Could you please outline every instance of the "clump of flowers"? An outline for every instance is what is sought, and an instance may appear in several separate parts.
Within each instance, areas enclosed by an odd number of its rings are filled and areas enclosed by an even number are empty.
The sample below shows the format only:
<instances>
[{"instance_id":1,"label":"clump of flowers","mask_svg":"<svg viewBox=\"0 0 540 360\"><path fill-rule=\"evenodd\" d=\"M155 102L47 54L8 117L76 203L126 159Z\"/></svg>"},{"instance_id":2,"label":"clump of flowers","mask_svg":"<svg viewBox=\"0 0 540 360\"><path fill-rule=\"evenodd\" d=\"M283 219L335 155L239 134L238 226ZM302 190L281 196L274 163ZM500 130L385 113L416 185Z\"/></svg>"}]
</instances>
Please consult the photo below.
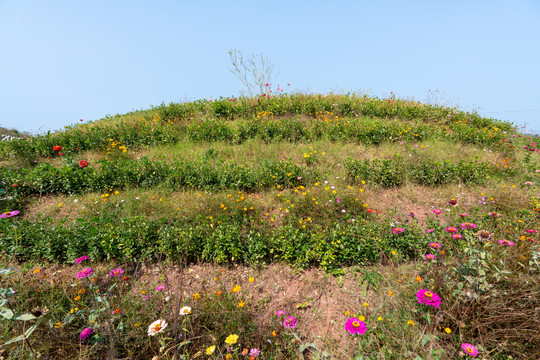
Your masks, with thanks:
<instances>
[{"instance_id":1,"label":"clump of flowers","mask_svg":"<svg viewBox=\"0 0 540 360\"><path fill-rule=\"evenodd\" d=\"M425 304L429 306L433 306L438 309L441 302L441 298L435 293L424 289L420 289L416 294L418 301L419 304Z\"/></svg>"},{"instance_id":2,"label":"clump of flowers","mask_svg":"<svg viewBox=\"0 0 540 360\"><path fill-rule=\"evenodd\" d=\"M404 232L406 230L400 227L397 227L392 230L393 234L400 234Z\"/></svg>"},{"instance_id":3,"label":"clump of flowers","mask_svg":"<svg viewBox=\"0 0 540 360\"><path fill-rule=\"evenodd\" d=\"M354 334L356 333L361 335L365 333L367 329L367 327L365 323L359 319L355 317L348 319L346 323L345 324L345 330L347 330L350 334Z\"/></svg>"},{"instance_id":4,"label":"clump of flowers","mask_svg":"<svg viewBox=\"0 0 540 360\"><path fill-rule=\"evenodd\" d=\"M239 336L235 334L231 334L226 338L225 343L226 343L231 346L235 344L238 340Z\"/></svg>"},{"instance_id":5,"label":"clump of flowers","mask_svg":"<svg viewBox=\"0 0 540 360\"><path fill-rule=\"evenodd\" d=\"M86 327L80 334L80 340L83 341L85 340L93 334L93 329L89 327Z\"/></svg>"},{"instance_id":6,"label":"clump of flowers","mask_svg":"<svg viewBox=\"0 0 540 360\"><path fill-rule=\"evenodd\" d=\"M120 268L118 268L113 270L108 274L113 277L119 276L123 274L124 274L124 270Z\"/></svg>"},{"instance_id":7,"label":"clump of flowers","mask_svg":"<svg viewBox=\"0 0 540 360\"><path fill-rule=\"evenodd\" d=\"M80 264L82 262L86 260L89 260L90 259L88 255L85 255L80 257L76 259L75 259L74 263L76 264Z\"/></svg>"},{"instance_id":8,"label":"clump of flowers","mask_svg":"<svg viewBox=\"0 0 540 360\"><path fill-rule=\"evenodd\" d=\"M1 214L0 213L0 218L9 218L17 215L21 212L19 210L15 210L13 211L5 212Z\"/></svg>"},{"instance_id":9,"label":"clump of flowers","mask_svg":"<svg viewBox=\"0 0 540 360\"><path fill-rule=\"evenodd\" d=\"M477 357L478 353L478 351L476 347L468 343L463 343L461 346L465 353L473 357Z\"/></svg>"},{"instance_id":10,"label":"clump of flowers","mask_svg":"<svg viewBox=\"0 0 540 360\"><path fill-rule=\"evenodd\" d=\"M285 328L295 329L297 325L297 321L294 317L290 316L286 316L288 317L285 317L283 324Z\"/></svg>"},{"instance_id":11,"label":"clump of flowers","mask_svg":"<svg viewBox=\"0 0 540 360\"><path fill-rule=\"evenodd\" d=\"M92 275L93 274L93 270L90 268L86 268L79 272L78 271L77 278L80 279L85 278Z\"/></svg>"},{"instance_id":12,"label":"clump of flowers","mask_svg":"<svg viewBox=\"0 0 540 360\"><path fill-rule=\"evenodd\" d=\"M498 240L499 244L505 246L514 246L515 244L514 242L507 240Z\"/></svg>"},{"instance_id":13,"label":"clump of flowers","mask_svg":"<svg viewBox=\"0 0 540 360\"><path fill-rule=\"evenodd\" d=\"M166 321L162 319L159 319L150 324L149 328L148 329L148 334L149 336L153 336L164 331L164 330L168 325Z\"/></svg>"}]
</instances>

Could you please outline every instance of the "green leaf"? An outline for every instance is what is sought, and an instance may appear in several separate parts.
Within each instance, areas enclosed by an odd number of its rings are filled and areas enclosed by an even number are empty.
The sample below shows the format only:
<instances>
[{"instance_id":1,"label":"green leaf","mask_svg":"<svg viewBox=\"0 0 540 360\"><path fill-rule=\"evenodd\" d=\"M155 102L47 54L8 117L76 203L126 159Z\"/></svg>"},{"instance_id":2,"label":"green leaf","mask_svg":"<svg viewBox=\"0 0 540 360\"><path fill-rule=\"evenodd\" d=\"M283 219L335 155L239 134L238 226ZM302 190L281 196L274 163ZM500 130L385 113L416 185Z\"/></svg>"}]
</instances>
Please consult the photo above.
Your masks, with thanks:
<instances>
[{"instance_id":1,"label":"green leaf","mask_svg":"<svg viewBox=\"0 0 540 360\"><path fill-rule=\"evenodd\" d=\"M4 268L0 269L0 274L3 275L7 275L11 272L15 272L20 271L20 268L18 267L10 267L8 268Z\"/></svg>"},{"instance_id":2,"label":"green leaf","mask_svg":"<svg viewBox=\"0 0 540 360\"><path fill-rule=\"evenodd\" d=\"M37 318L31 314L27 313L20 315L15 318L15 320L25 321L34 320Z\"/></svg>"},{"instance_id":3,"label":"green leaf","mask_svg":"<svg viewBox=\"0 0 540 360\"><path fill-rule=\"evenodd\" d=\"M1 308L0 311L0 316L4 317L6 319L12 319L14 314L10 309L6 308Z\"/></svg>"}]
</instances>

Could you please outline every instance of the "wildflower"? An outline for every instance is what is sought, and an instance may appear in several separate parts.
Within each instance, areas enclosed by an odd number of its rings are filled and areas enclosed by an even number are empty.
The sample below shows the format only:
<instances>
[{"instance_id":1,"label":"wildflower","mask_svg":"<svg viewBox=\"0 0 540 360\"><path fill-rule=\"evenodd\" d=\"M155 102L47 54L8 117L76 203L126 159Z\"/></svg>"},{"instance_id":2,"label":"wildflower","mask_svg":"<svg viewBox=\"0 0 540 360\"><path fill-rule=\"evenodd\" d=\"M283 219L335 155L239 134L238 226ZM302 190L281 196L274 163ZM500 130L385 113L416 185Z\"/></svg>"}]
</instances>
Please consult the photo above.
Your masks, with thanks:
<instances>
[{"instance_id":1,"label":"wildflower","mask_svg":"<svg viewBox=\"0 0 540 360\"><path fill-rule=\"evenodd\" d=\"M238 293L237 292L241 291L241 287L238 285L237 285L233 288L232 292L234 293Z\"/></svg>"},{"instance_id":2,"label":"wildflower","mask_svg":"<svg viewBox=\"0 0 540 360\"><path fill-rule=\"evenodd\" d=\"M411 320L408 320L407 323L407 325L415 326L415 322Z\"/></svg>"},{"instance_id":3,"label":"wildflower","mask_svg":"<svg viewBox=\"0 0 540 360\"><path fill-rule=\"evenodd\" d=\"M118 314L122 311L120 310L122 309L118 308L112 311L112 313L113 315Z\"/></svg>"},{"instance_id":4,"label":"wildflower","mask_svg":"<svg viewBox=\"0 0 540 360\"><path fill-rule=\"evenodd\" d=\"M118 268L113 270L108 274L113 277L114 277L122 275L124 272L124 270L120 268Z\"/></svg>"},{"instance_id":5,"label":"wildflower","mask_svg":"<svg viewBox=\"0 0 540 360\"><path fill-rule=\"evenodd\" d=\"M75 301L79 301L81 298L81 296L79 295L74 298Z\"/></svg>"},{"instance_id":6,"label":"wildflower","mask_svg":"<svg viewBox=\"0 0 540 360\"><path fill-rule=\"evenodd\" d=\"M81 262L89 259L89 256L87 255L83 255L85 256L80 257L76 259L75 259L74 263L76 264L80 264Z\"/></svg>"},{"instance_id":7,"label":"wildflower","mask_svg":"<svg viewBox=\"0 0 540 360\"><path fill-rule=\"evenodd\" d=\"M183 315L184 316L190 314L192 309L188 306L185 306L181 308L179 312L179 315Z\"/></svg>"},{"instance_id":8,"label":"wildflower","mask_svg":"<svg viewBox=\"0 0 540 360\"><path fill-rule=\"evenodd\" d=\"M416 277L417 282L421 282L424 280L419 276Z\"/></svg>"},{"instance_id":9,"label":"wildflower","mask_svg":"<svg viewBox=\"0 0 540 360\"><path fill-rule=\"evenodd\" d=\"M467 215L467 213L458 213L459 216L463 218L465 218Z\"/></svg>"},{"instance_id":10,"label":"wildflower","mask_svg":"<svg viewBox=\"0 0 540 360\"><path fill-rule=\"evenodd\" d=\"M476 229L477 227L477 225L473 223L461 223L460 226L462 229Z\"/></svg>"},{"instance_id":11,"label":"wildflower","mask_svg":"<svg viewBox=\"0 0 540 360\"><path fill-rule=\"evenodd\" d=\"M388 291L388 295L391 297L393 297L395 295L393 291Z\"/></svg>"},{"instance_id":12,"label":"wildflower","mask_svg":"<svg viewBox=\"0 0 540 360\"><path fill-rule=\"evenodd\" d=\"M93 274L93 270L90 268L86 268L77 273L77 278L80 279L90 276Z\"/></svg>"},{"instance_id":13,"label":"wildflower","mask_svg":"<svg viewBox=\"0 0 540 360\"><path fill-rule=\"evenodd\" d=\"M276 334L275 330L272 331L272 336L276 337L277 336L277 332Z\"/></svg>"},{"instance_id":14,"label":"wildflower","mask_svg":"<svg viewBox=\"0 0 540 360\"><path fill-rule=\"evenodd\" d=\"M392 252L391 250L391 254L395 256L397 253L397 252L393 250Z\"/></svg>"},{"instance_id":15,"label":"wildflower","mask_svg":"<svg viewBox=\"0 0 540 360\"><path fill-rule=\"evenodd\" d=\"M523 184L525 185L529 185L529 186L534 184L530 181L528 181Z\"/></svg>"},{"instance_id":16,"label":"wildflower","mask_svg":"<svg viewBox=\"0 0 540 360\"><path fill-rule=\"evenodd\" d=\"M93 331L93 329L89 327L86 327L80 334L80 340L83 341L87 339L88 337L92 335Z\"/></svg>"},{"instance_id":17,"label":"wildflower","mask_svg":"<svg viewBox=\"0 0 540 360\"><path fill-rule=\"evenodd\" d=\"M284 320L283 324L285 328L295 329L297 325L297 321L294 317L290 316L287 316Z\"/></svg>"},{"instance_id":18,"label":"wildflower","mask_svg":"<svg viewBox=\"0 0 540 360\"><path fill-rule=\"evenodd\" d=\"M491 233L489 231L485 230L481 230L477 232L476 235L478 237L481 239L489 239L491 237Z\"/></svg>"},{"instance_id":19,"label":"wildflower","mask_svg":"<svg viewBox=\"0 0 540 360\"><path fill-rule=\"evenodd\" d=\"M477 357L478 353L478 351L476 347L472 345L467 343L463 343L461 346L467 355L469 355L473 357Z\"/></svg>"},{"instance_id":20,"label":"wildflower","mask_svg":"<svg viewBox=\"0 0 540 360\"><path fill-rule=\"evenodd\" d=\"M434 231L434 229L429 229L428 228L427 233L433 233Z\"/></svg>"},{"instance_id":21,"label":"wildflower","mask_svg":"<svg viewBox=\"0 0 540 360\"><path fill-rule=\"evenodd\" d=\"M362 305L366 308L369 308L369 303L366 302Z\"/></svg>"},{"instance_id":22,"label":"wildflower","mask_svg":"<svg viewBox=\"0 0 540 360\"><path fill-rule=\"evenodd\" d=\"M419 304L425 304L429 306L433 306L438 309L441 302L441 299L436 293L422 289L420 289L416 294L418 301Z\"/></svg>"},{"instance_id":23,"label":"wildflower","mask_svg":"<svg viewBox=\"0 0 540 360\"><path fill-rule=\"evenodd\" d=\"M441 245L440 243L432 242L428 244L430 245L429 246L434 249L438 249L436 250L440 249Z\"/></svg>"},{"instance_id":24,"label":"wildflower","mask_svg":"<svg viewBox=\"0 0 540 360\"><path fill-rule=\"evenodd\" d=\"M231 334L226 338L225 343L232 346L233 345L238 341L239 336L235 334Z\"/></svg>"},{"instance_id":25,"label":"wildflower","mask_svg":"<svg viewBox=\"0 0 540 360\"><path fill-rule=\"evenodd\" d=\"M208 355L212 355L214 352L216 348L216 346L214 345L210 346L206 349L206 354Z\"/></svg>"},{"instance_id":26,"label":"wildflower","mask_svg":"<svg viewBox=\"0 0 540 360\"><path fill-rule=\"evenodd\" d=\"M227 360L231 360L232 359L232 355L231 354L227 354L225 358Z\"/></svg>"},{"instance_id":27,"label":"wildflower","mask_svg":"<svg viewBox=\"0 0 540 360\"><path fill-rule=\"evenodd\" d=\"M53 146L53 151L60 151L62 148L62 146Z\"/></svg>"},{"instance_id":28,"label":"wildflower","mask_svg":"<svg viewBox=\"0 0 540 360\"><path fill-rule=\"evenodd\" d=\"M450 233L454 233L458 231L459 230L455 227L446 227L445 230Z\"/></svg>"},{"instance_id":29,"label":"wildflower","mask_svg":"<svg viewBox=\"0 0 540 360\"><path fill-rule=\"evenodd\" d=\"M0 214L0 218L9 218L17 215L21 212L18 210L13 210L15 211L10 211Z\"/></svg>"},{"instance_id":30,"label":"wildflower","mask_svg":"<svg viewBox=\"0 0 540 360\"><path fill-rule=\"evenodd\" d=\"M531 234L533 234L537 233L537 231L532 229L526 229L527 232Z\"/></svg>"},{"instance_id":31,"label":"wildflower","mask_svg":"<svg viewBox=\"0 0 540 360\"><path fill-rule=\"evenodd\" d=\"M162 291L165 287L165 285L160 285L156 287L155 291L157 292Z\"/></svg>"},{"instance_id":32,"label":"wildflower","mask_svg":"<svg viewBox=\"0 0 540 360\"><path fill-rule=\"evenodd\" d=\"M392 230L393 234L400 234L404 232L405 230L405 229L398 227L397 227Z\"/></svg>"},{"instance_id":33,"label":"wildflower","mask_svg":"<svg viewBox=\"0 0 540 360\"><path fill-rule=\"evenodd\" d=\"M366 324L360 320L354 317L349 319L348 319L345 324L345 330L347 330L350 334L354 334L356 333L360 335L364 334L366 332L367 328Z\"/></svg>"},{"instance_id":34,"label":"wildflower","mask_svg":"<svg viewBox=\"0 0 540 360\"><path fill-rule=\"evenodd\" d=\"M434 209L433 211L436 215L440 215L442 212L442 211L438 209Z\"/></svg>"},{"instance_id":35,"label":"wildflower","mask_svg":"<svg viewBox=\"0 0 540 360\"><path fill-rule=\"evenodd\" d=\"M452 205L454 205L452 206L457 205L458 201L458 199L452 198L449 202L448 200L448 204Z\"/></svg>"},{"instance_id":36,"label":"wildflower","mask_svg":"<svg viewBox=\"0 0 540 360\"><path fill-rule=\"evenodd\" d=\"M242 309L245 305L245 302L241 301L243 302L239 302L238 305L238 307L242 307Z\"/></svg>"},{"instance_id":37,"label":"wildflower","mask_svg":"<svg viewBox=\"0 0 540 360\"><path fill-rule=\"evenodd\" d=\"M150 325L148 329L148 334L149 336L153 336L157 334L162 332L168 325L164 320L160 319L155 321L151 324Z\"/></svg>"},{"instance_id":38,"label":"wildflower","mask_svg":"<svg viewBox=\"0 0 540 360\"><path fill-rule=\"evenodd\" d=\"M444 329L444 331L448 334L450 334L452 332L451 329L447 327L447 328Z\"/></svg>"},{"instance_id":39,"label":"wildflower","mask_svg":"<svg viewBox=\"0 0 540 360\"><path fill-rule=\"evenodd\" d=\"M410 216L412 217L410 218L415 218L416 214L414 211L410 211L408 214Z\"/></svg>"},{"instance_id":40,"label":"wildflower","mask_svg":"<svg viewBox=\"0 0 540 360\"><path fill-rule=\"evenodd\" d=\"M488 215L493 218L497 218L501 216L502 215L496 212L489 212Z\"/></svg>"},{"instance_id":41,"label":"wildflower","mask_svg":"<svg viewBox=\"0 0 540 360\"><path fill-rule=\"evenodd\" d=\"M194 300L198 300L200 298L200 294L199 293L195 293L194 295L193 293L193 298Z\"/></svg>"},{"instance_id":42,"label":"wildflower","mask_svg":"<svg viewBox=\"0 0 540 360\"><path fill-rule=\"evenodd\" d=\"M261 351L256 348L252 348L249 353L249 355L256 358L260 353L260 352Z\"/></svg>"},{"instance_id":43,"label":"wildflower","mask_svg":"<svg viewBox=\"0 0 540 360\"><path fill-rule=\"evenodd\" d=\"M498 240L499 244L503 245L504 246L514 246L515 244L514 242L507 240Z\"/></svg>"},{"instance_id":44,"label":"wildflower","mask_svg":"<svg viewBox=\"0 0 540 360\"><path fill-rule=\"evenodd\" d=\"M84 168L88 166L88 161L85 160L81 160L79 163L79 167L82 168Z\"/></svg>"},{"instance_id":45,"label":"wildflower","mask_svg":"<svg viewBox=\"0 0 540 360\"><path fill-rule=\"evenodd\" d=\"M283 310L278 310L276 314L280 319L282 315L283 316L285 315L285 311Z\"/></svg>"},{"instance_id":46,"label":"wildflower","mask_svg":"<svg viewBox=\"0 0 540 360\"><path fill-rule=\"evenodd\" d=\"M251 284L252 283L254 282L254 278L253 277L249 277L248 280Z\"/></svg>"},{"instance_id":47,"label":"wildflower","mask_svg":"<svg viewBox=\"0 0 540 360\"><path fill-rule=\"evenodd\" d=\"M216 295L220 296L223 292L221 291L216 291Z\"/></svg>"}]
</instances>

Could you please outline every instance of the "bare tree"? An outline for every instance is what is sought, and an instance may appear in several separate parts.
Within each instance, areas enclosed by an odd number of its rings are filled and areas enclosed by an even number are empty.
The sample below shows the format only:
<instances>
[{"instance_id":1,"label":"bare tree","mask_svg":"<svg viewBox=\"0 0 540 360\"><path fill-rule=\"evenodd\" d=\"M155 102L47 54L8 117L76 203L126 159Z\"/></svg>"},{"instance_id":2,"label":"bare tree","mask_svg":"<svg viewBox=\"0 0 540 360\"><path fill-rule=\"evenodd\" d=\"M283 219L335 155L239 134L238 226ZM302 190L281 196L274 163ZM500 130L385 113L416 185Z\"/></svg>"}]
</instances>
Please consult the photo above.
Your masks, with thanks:
<instances>
[{"instance_id":1,"label":"bare tree","mask_svg":"<svg viewBox=\"0 0 540 360\"><path fill-rule=\"evenodd\" d=\"M241 51L237 49L231 49L229 52L230 60L233 67L228 69L245 85L251 97L258 91L260 94L264 93L266 84L270 83L270 79L274 69L274 66L267 57L262 54L252 54L250 58L245 59Z\"/></svg>"}]
</instances>

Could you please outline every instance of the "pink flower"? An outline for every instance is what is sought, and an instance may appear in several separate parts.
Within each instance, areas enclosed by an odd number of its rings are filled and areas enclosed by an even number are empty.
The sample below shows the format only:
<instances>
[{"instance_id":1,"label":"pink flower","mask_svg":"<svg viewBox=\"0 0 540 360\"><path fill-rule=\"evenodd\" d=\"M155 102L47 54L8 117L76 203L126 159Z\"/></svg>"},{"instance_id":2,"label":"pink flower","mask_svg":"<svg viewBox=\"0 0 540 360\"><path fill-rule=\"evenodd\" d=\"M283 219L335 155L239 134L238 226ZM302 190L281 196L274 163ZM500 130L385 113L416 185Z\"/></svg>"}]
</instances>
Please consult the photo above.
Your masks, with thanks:
<instances>
[{"instance_id":1,"label":"pink flower","mask_svg":"<svg viewBox=\"0 0 540 360\"><path fill-rule=\"evenodd\" d=\"M79 163L79 167L82 168L84 168L88 166L88 161L85 160L81 160Z\"/></svg>"},{"instance_id":2,"label":"pink flower","mask_svg":"<svg viewBox=\"0 0 540 360\"><path fill-rule=\"evenodd\" d=\"M428 244L430 245L429 246L434 249L440 249L441 245L440 243L432 242Z\"/></svg>"},{"instance_id":3,"label":"pink flower","mask_svg":"<svg viewBox=\"0 0 540 360\"><path fill-rule=\"evenodd\" d=\"M445 229L447 232L454 233L458 231L458 229L454 227L446 227Z\"/></svg>"},{"instance_id":4,"label":"pink flower","mask_svg":"<svg viewBox=\"0 0 540 360\"><path fill-rule=\"evenodd\" d=\"M432 254L426 254L425 256L426 260L430 260L430 261L435 259L435 256Z\"/></svg>"},{"instance_id":5,"label":"pink flower","mask_svg":"<svg viewBox=\"0 0 540 360\"><path fill-rule=\"evenodd\" d=\"M440 215L442 212L442 211L438 209L434 209L433 211L436 215Z\"/></svg>"},{"instance_id":6,"label":"pink flower","mask_svg":"<svg viewBox=\"0 0 540 360\"><path fill-rule=\"evenodd\" d=\"M124 270L120 268L118 268L113 270L108 274L113 277L122 275L124 272Z\"/></svg>"},{"instance_id":7,"label":"pink flower","mask_svg":"<svg viewBox=\"0 0 540 360\"><path fill-rule=\"evenodd\" d=\"M280 319L283 315L285 315L285 311L283 310L278 310L276 314Z\"/></svg>"},{"instance_id":8,"label":"pink flower","mask_svg":"<svg viewBox=\"0 0 540 360\"><path fill-rule=\"evenodd\" d=\"M405 230L405 229L398 227L397 227L392 230L393 234L400 234L404 232Z\"/></svg>"},{"instance_id":9,"label":"pink flower","mask_svg":"<svg viewBox=\"0 0 540 360\"><path fill-rule=\"evenodd\" d=\"M93 274L93 270L90 268L86 268L77 273L77 278L80 279L90 276Z\"/></svg>"},{"instance_id":10,"label":"pink flower","mask_svg":"<svg viewBox=\"0 0 540 360\"><path fill-rule=\"evenodd\" d=\"M529 185L529 186L534 184L530 181L528 181L523 184L525 185Z\"/></svg>"},{"instance_id":11,"label":"pink flower","mask_svg":"<svg viewBox=\"0 0 540 360\"><path fill-rule=\"evenodd\" d=\"M1 214L0 213L0 218L9 218L17 215L21 212L19 210L15 210L13 211L5 212Z\"/></svg>"},{"instance_id":12,"label":"pink flower","mask_svg":"<svg viewBox=\"0 0 540 360\"><path fill-rule=\"evenodd\" d=\"M162 291L165 287L165 285L160 285L154 290L157 292Z\"/></svg>"},{"instance_id":13,"label":"pink flower","mask_svg":"<svg viewBox=\"0 0 540 360\"><path fill-rule=\"evenodd\" d=\"M424 289L420 289L416 294L418 301L419 304L425 304L429 306L433 306L438 309L441 302L441 298L435 293Z\"/></svg>"},{"instance_id":14,"label":"pink flower","mask_svg":"<svg viewBox=\"0 0 540 360\"><path fill-rule=\"evenodd\" d=\"M433 233L434 231L434 229L429 229L428 228L427 233Z\"/></svg>"},{"instance_id":15,"label":"pink flower","mask_svg":"<svg viewBox=\"0 0 540 360\"><path fill-rule=\"evenodd\" d=\"M251 357L255 357L256 358L260 354L260 350L259 350L256 348L252 348L249 353L249 354Z\"/></svg>"},{"instance_id":16,"label":"pink flower","mask_svg":"<svg viewBox=\"0 0 540 360\"><path fill-rule=\"evenodd\" d=\"M76 259L75 259L74 263L76 264L80 264L81 262L89 259L89 256L87 255L83 255L85 256L80 257Z\"/></svg>"},{"instance_id":17,"label":"pink flower","mask_svg":"<svg viewBox=\"0 0 540 360\"><path fill-rule=\"evenodd\" d=\"M345 324L345 330L347 330L350 334L354 334L356 333L361 335L365 333L367 329L367 327L365 323L358 319L354 317L349 319L348 319L346 323Z\"/></svg>"},{"instance_id":18,"label":"pink flower","mask_svg":"<svg viewBox=\"0 0 540 360\"><path fill-rule=\"evenodd\" d=\"M89 327L86 327L80 334L80 340L83 341L87 339L88 337L92 335L93 331L93 329Z\"/></svg>"},{"instance_id":19,"label":"pink flower","mask_svg":"<svg viewBox=\"0 0 540 360\"><path fill-rule=\"evenodd\" d=\"M463 238L464 237L460 234L456 233L457 234L452 234L451 237L453 239L458 240Z\"/></svg>"},{"instance_id":20,"label":"pink flower","mask_svg":"<svg viewBox=\"0 0 540 360\"><path fill-rule=\"evenodd\" d=\"M532 229L526 229L527 232L532 234L537 233L537 231Z\"/></svg>"},{"instance_id":21,"label":"pink flower","mask_svg":"<svg viewBox=\"0 0 540 360\"><path fill-rule=\"evenodd\" d=\"M477 225L473 223L461 223L460 226L462 229L476 229L477 227Z\"/></svg>"},{"instance_id":22,"label":"pink flower","mask_svg":"<svg viewBox=\"0 0 540 360\"><path fill-rule=\"evenodd\" d=\"M463 218L465 218L467 215L467 213L458 213L459 216Z\"/></svg>"},{"instance_id":23,"label":"pink flower","mask_svg":"<svg viewBox=\"0 0 540 360\"><path fill-rule=\"evenodd\" d=\"M290 316L287 316L284 320L283 324L285 328L295 329L297 325L297 321L294 317Z\"/></svg>"},{"instance_id":24,"label":"pink flower","mask_svg":"<svg viewBox=\"0 0 540 360\"><path fill-rule=\"evenodd\" d=\"M514 246L515 244L514 242L507 240L498 240L499 244L503 245L504 246Z\"/></svg>"},{"instance_id":25,"label":"pink flower","mask_svg":"<svg viewBox=\"0 0 540 360\"><path fill-rule=\"evenodd\" d=\"M472 345L467 343L463 343L461 346L465 353L473 357L477 357L478 353L478 351L476 347Z\"/></svg>"}]
</instances>

